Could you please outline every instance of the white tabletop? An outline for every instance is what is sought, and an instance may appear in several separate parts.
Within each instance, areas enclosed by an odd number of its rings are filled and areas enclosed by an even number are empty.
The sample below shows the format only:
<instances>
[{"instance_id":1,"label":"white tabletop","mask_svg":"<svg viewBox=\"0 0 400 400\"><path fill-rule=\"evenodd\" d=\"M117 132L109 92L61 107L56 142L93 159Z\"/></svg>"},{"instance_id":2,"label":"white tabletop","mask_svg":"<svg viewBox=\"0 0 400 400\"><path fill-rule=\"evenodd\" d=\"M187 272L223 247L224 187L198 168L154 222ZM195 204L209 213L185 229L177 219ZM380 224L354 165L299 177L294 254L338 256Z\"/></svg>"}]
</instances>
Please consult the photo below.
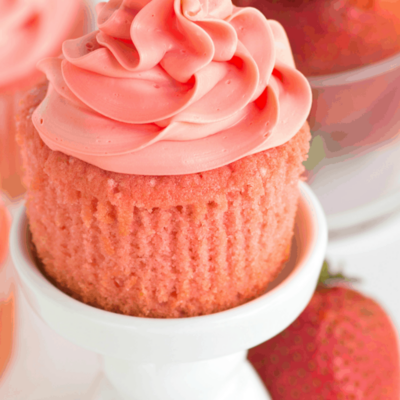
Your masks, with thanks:
<instances>
[{"instance_id":1,"label":"white tabletop","mask_svg":"<svg viewBox=\"0 0 400 400\"><path fill-rule=\"evenodd\" d=\"M361 231L357 236L350 237L340 243L333 241L328 249L327 258L331 265L333 271L342 271L349 277L359 278L359 282L353 284L354 288L376 300L388 313L400 334L400 213L390 217L370 230ZM389 222L394 222L390 226Z\"/></svg>"}]
</instances>

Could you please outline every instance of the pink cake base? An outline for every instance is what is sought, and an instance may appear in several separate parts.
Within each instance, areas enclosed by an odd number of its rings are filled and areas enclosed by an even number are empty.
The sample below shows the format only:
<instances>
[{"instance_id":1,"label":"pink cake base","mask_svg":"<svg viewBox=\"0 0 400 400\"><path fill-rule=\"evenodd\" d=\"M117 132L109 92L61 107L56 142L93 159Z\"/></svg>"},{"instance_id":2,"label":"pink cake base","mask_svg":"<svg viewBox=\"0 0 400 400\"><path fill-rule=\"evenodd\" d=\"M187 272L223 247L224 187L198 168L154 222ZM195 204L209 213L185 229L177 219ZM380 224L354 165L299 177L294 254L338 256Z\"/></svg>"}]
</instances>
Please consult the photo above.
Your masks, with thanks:
<instances>
[{"instance_id":1,"label":"pink cake base","mask_svg":"<svg viewBox=\"0 0 400 400\"><path fill-rule=\"evenodd\" d=\"M180 176L139 176L114 173L102 170L77 159L49 149L41 140L31 121L31 113L43 97L45 88L41 87L31 92L24 101L19 123L19 135L26 172L28 218L36 250L46 273L61 290L86 303L106 310L135 316L172 318L209 314L237 306L261 295L280 271L289 254L299 191L298 183L309 146L310 133L307 125L287 144L247 158L209 172Z\"/></svg>"},{"instance_id":2,"label":"pink cake base","mask_svg":"<svg viewBox=\"0 0 400 400\"><path fill-rule=\"evenodd\" d=\"M9 198L15 198L24 193L25 189L21 181L21 159L19 149L16 140L16 128L15 117L17 113L19 102L23 95L24 91L15 91L17 92L0 93L0 188L7 193Z\"/></svg>"}]
</instances>

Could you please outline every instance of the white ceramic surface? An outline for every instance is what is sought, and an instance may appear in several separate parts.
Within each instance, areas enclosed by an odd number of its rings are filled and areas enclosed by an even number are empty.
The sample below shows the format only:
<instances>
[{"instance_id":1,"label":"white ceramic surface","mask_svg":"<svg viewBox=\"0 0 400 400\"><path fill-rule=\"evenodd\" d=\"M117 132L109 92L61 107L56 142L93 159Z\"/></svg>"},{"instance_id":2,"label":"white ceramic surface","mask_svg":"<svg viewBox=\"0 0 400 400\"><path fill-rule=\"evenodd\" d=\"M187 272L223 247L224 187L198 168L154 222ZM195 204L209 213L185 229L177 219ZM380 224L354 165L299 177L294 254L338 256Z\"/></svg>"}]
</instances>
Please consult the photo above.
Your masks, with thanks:
<instances>
[{"instance_id":1,"label":"white ceramic surface","mask_svg":"<svg viewBox=\"0 0 400 400\"><path fill-rule=\"evenodd\" d=\"M377 301L387 312L397 329L399 340L400 338L400 293L399 289L400 273L400 213L396 213L379 220L369 226L364 226L344 236L333 237L329 244L326 257L333 272L342 272L348 277L358 279L353 285L355 289Z\"/></svg>"},{"instance_id":2,"label":"white ceramic surface","mask_svg":"<svg viewBox=\"0 0 400 400\"><path fill-rule=\"evenodd\" d=\"M400 204L400 54L375 64L337 74L309 78L313 93L314 100L309 120L314 139L309 156L315 161L309 164L310 172L309 183L319 199L327 216L329 231L335 231L357 226L394 211Z\"/></svg>"},{"instance_id":3,"label":"white ceramic surface","mask_svg":"<svg viewBox=\"0 0 400 400\"><path fill-rule=\"evenodd\" d=\"M255 300L237 308L212 315L190 318L167 320L138 318L114 314L85 305L65 295L48 282L36 267L28 250L29 238L25 213L23 207L15 218L11 233L11 253L19 278L22 289L31 306L51 328L72 342L104 356L104 373L106 377L94 391L93 399L108 399L112 398L150 400L216 399L245 400L250 392L253 400L259 400L268 398L258 377L245 359L246 350L276 335L294 320L307 304L313 293L325 252L327 238L326 225L323 213L315 197L305 184L301 184L301 198L296 224L296 240L292 259L281 276L266 294ZM118 389L118 394L112 389L112 385Z\"/></svg>"},{"instance_id":4,"label":"white ceramic surface","mask_svg":"<svg viewBox=\"0 0 400 400\"><path fill-rule=\"evenodd\" d=\"M327 216L328 225L330 232L338 232L353 228L361 228L363 224L370 223L375 220L386 216L393 212L400 210L400 137L369 153L349 159L341 159L337 158L333 161L328 158L322 160L317 171L310 176L309 183L322 205Z\"/></svg>"},{"instance_id":5,"label":"white ceramic surface","mask_svg":"<svg viewBox=\"0 0 400 400\"><path fill-rule=\"evenodd\" d=\"M14 293L15 305L15 329L11 359L0 379L0 400L92 400L93 398L86 395L99 372L101 361L97 355L73 344L50 329L34 312L15 283L15 274L13 265L10 260L0 268L0 302L7 297L11 289Z\"/></svg>"},{"instance_id":6,"label":"white ceramic surface","mask_svg":"<svg viewBox=\"0 0 400 400\"><path fill-rule=\"evenodd\" d=\"M331 233L327 251L327 257L341 258L345 259L349 256L361 256L366 253L372 251L385 253L385 248L399 242L400 240L400 211L396 211L365 224L361 224L354 228ZM400 278L400 268L397 272Z\"/></svg>"}]
</instances>

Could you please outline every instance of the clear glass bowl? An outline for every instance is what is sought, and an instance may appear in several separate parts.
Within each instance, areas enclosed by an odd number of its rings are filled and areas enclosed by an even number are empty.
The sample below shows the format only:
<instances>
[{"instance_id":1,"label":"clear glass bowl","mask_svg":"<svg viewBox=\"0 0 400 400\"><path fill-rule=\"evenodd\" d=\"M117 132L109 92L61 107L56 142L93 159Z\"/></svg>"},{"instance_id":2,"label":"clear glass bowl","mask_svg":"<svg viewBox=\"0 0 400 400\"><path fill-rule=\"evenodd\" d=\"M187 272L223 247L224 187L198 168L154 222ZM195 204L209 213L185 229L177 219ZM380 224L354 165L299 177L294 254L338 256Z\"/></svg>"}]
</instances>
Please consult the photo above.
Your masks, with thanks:
<instances>
[{"instance_id":1,"label":"clear glass bowl","mask_svg":"<svg viewBox=\"0 0 400 400\"><path fill-rule=\"evenodd\" d=\"M313 106L309 118L309 122L313 133L322 137L325 145L326 156L332 158L346 154L354 155L360 153L364 153L394 138L400 132L400 53L390 58L377 63L341 73L308 78L313 92Z\"/></svg>"},{"instance_id":2,"label":"clear glass bowl","mask_svg":"<svg viewBox=\"0 0 400 400\"><path fill-rule=\"evenodd\" d=\"M314 99L309 121L313 136L309 159L307 164L309 183L319 198L327 215L330 231L346 229L365 223L388 214L400 208L400 53L392 57L377 63L341 73L308 78L312 88Z\"/></svg>"}]
</instances>

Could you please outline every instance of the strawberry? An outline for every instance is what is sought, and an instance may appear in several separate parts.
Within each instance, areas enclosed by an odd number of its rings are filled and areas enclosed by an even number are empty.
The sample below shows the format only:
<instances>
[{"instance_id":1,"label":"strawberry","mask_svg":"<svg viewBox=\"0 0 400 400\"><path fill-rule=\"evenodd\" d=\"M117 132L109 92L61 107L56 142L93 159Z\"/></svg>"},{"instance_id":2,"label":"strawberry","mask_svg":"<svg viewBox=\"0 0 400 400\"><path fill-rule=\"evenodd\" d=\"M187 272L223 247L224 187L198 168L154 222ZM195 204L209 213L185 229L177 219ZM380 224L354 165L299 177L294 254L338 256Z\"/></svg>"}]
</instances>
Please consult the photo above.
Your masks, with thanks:
<instances>
[{"instance_id":1,"label":"strawberry","mask_svg":"<svg viewBox=\"0 0 400 400\"><path fill-rule=\"evenodd\" d=\"M400 358L397 335L390 320L384 311L375 301L348 287L340 286L330 287L325 284L320 284L310 302L302 314L285 330L270 340L250 350L248 357L265 384L273 399L326 400L346 399L363 400L400 400ZM326 277L326 268L321 275Z\"/></svg>"}]
</instances>

